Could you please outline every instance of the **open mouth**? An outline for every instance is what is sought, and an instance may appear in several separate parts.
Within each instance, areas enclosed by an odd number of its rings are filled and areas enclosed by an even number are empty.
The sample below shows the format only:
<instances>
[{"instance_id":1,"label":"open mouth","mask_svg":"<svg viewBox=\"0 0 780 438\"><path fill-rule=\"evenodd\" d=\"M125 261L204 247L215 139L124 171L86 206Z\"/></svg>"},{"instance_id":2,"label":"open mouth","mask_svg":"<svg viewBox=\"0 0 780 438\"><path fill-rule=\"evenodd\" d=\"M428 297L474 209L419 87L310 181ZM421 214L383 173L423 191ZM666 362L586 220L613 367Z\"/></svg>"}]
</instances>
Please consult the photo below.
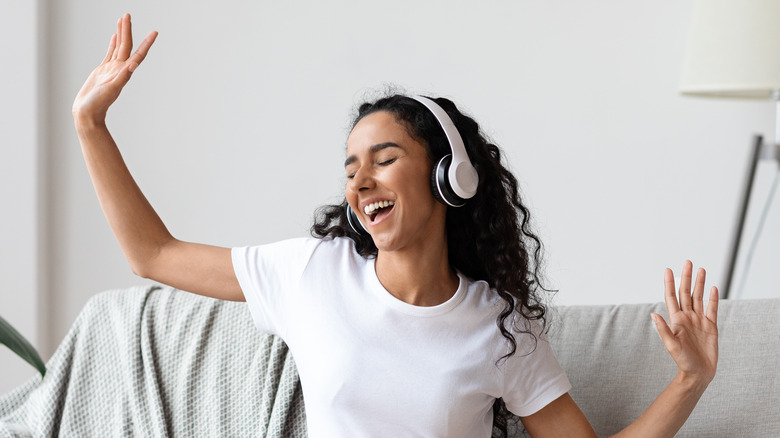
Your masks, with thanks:
<instances>
[{"instance_id":1,"label":"open mouth","mask_svg":"<svg viewBox=\"0 0 780 438\"><path fill-rule=\"evenodd\" d=\"M384 200L386 201L379 201L371 203L365 206L364 209L365 214L367 215L372 223L375 222L388 214L392 209L394 205L394 201Z\"/></svg>"}]
</instances>

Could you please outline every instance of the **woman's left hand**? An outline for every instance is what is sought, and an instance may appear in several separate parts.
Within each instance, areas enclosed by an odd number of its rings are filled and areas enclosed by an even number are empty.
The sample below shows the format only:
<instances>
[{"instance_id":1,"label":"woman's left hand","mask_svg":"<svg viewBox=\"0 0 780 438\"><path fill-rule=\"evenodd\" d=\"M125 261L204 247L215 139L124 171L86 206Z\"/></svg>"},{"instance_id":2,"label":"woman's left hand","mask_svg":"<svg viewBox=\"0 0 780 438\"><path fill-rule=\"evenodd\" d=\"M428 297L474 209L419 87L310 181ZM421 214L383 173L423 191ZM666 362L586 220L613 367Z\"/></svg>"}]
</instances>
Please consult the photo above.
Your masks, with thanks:
<instances>
[{"instance_id":1,"label":"woman's left hand","mask_svg":"<svg viewBox=\"0 0 780 438\"><path fill-rule=\"evenodd\" d=\"M712 286L705 313L703 298L706 273L704 269L699 268L693 290L691 292L692 268L691 261L686 261L683 267L679 291L679 301L676 293L673 272L667 268L664 276L666 306L669 314L669 325L659 314L651 314L665 347L678 366L678 377L687 379L692 377L699 384L708 385L715 376L718 358L718 331L717 326L718 292L716 287Z\"/></svg>"}]
</instances>

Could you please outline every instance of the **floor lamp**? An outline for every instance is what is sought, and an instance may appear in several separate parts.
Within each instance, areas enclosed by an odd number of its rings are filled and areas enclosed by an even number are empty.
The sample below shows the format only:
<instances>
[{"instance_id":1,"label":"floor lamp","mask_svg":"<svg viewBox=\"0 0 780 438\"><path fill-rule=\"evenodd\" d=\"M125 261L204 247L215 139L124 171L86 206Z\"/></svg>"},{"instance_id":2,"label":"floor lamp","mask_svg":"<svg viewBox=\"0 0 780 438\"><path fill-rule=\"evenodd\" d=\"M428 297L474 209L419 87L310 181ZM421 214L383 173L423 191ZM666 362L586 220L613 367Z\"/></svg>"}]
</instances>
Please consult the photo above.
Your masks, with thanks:
<instances>
[{"instance_id":1,"label":"floor lamp","mask_svg":"<svg viewBox=\"0 0 780 438\"><path fill-rule=\"evenodd\" d=\"M757 163L763 159L780 161L780 27L776 24L780 16L780 0L696 0L679 92L685 95L724 98L757 99L773 99L777 104L775 141L764 141L763 136L755 136L746 175L727 261L727 270L721 289L724 298L729 298L732 280Z\"/></svg>"}]
</instances>

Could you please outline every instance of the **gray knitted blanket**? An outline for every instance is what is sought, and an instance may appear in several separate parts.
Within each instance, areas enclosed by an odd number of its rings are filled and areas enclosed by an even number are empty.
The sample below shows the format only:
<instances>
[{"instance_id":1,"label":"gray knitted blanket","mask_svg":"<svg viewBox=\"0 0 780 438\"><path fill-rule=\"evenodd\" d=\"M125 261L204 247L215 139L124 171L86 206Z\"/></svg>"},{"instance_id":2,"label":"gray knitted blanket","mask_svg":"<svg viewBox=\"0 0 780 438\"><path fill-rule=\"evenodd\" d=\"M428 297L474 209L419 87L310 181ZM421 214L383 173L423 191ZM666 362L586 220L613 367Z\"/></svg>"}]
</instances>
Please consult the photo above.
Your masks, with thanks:
<instances>
[{"instance_id":1,"label":"gray knitted blanket","mask_svg":"<svg viewBox=\"0 0 780 438\"><path fill-rule=\"evenodd\" d=\"M305 411L296 369L287 347L279 338L258 334L244 304L224 302L160 287L140 287L101 293L90 300L47 365L47 374L42 382L39 375L13 391L0 397L0 437L72 436L76 437L137 436L149 437L198 436L265 437L306 437Z\"/></svg>"}]
</instances>

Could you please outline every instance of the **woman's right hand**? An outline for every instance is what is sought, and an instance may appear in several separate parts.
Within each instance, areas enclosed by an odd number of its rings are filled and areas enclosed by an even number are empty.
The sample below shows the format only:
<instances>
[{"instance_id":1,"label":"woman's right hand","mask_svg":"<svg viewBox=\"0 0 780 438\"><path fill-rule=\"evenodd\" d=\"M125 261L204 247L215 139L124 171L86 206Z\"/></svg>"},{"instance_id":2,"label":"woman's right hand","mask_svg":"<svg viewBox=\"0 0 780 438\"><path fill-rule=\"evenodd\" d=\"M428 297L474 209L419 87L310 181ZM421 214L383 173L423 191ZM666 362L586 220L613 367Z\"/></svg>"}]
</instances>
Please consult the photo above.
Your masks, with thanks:
<instances>
[{"instance_id":1,"label":"woman's right hand","mask_svg":"<svg viewBox=\"0 0 780 438\"><path fill-rule=\"evenodd\" d=\"M76 122L85 121L100 122L104 121L108 109L118 97L122 89L129 80L133 72L145 58L158 33L154 31L149 33L135 52L131 54L133 44L132 37L131 19L129 14L125 14L117 23L117 33L112 35L107 54L99 66L93 70L76 97L72 109L73 116Z\"/></svg>"}]
</instances>

